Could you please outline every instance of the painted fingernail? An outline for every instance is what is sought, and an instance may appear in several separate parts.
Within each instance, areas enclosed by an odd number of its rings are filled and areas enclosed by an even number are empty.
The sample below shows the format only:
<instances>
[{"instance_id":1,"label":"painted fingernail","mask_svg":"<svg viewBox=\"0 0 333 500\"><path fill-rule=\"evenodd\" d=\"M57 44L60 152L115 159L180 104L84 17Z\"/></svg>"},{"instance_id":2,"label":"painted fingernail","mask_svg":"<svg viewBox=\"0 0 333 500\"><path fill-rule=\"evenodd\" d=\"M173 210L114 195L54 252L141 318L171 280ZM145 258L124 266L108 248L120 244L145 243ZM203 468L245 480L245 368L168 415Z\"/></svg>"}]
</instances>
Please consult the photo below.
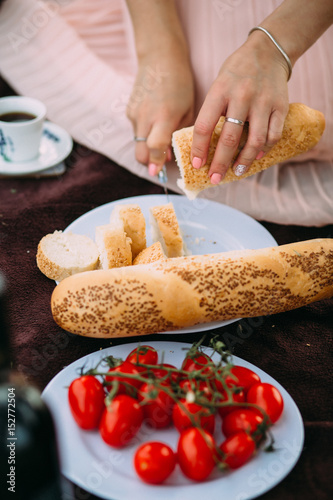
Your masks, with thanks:
<instances>
[{"instance_id":1,"label":"painted fingernail","mask_svg":"<svg viewBox=\"0 0 333 500\"><path fill-rule=\"evenodd\" d=\"M216 185L220 183L222 179L222 175L218 173L213 173L210 178L212 184Z\"/></svg>"},{"instance_id":2,"label":"painted fingernail","mask_svg":"<svg viewBox=\"0 0 333 500\"><path fill-rule=\"evenodd\" d=\"M157 175L158 171L158 168L156 164L152 163L151 162L148 166L148 171L151 176L153 176Z\"/></svg>"},{"instance_id":3,"label":"painted fingernail","mask_svg":"<svg viewBox=\"0 0 333 500\"><path fill-rule=\"evenodd\" d=\"M265 154L265 153L264 151L260 151L256 157L256 160L260 160Z\"/></svg>"},{"instance_id":4,"label":"painted fingernail","mask_svg":"<svg viewBox=\"0 0 333 500\"><path fill-rule=\"evenodd\" d=\"M192 162L192 164L193 168L198 169L202 166L202 160L198 157L193 157Z\"/></svg>"},{"instance_id":5,"label":"painted fingernail","mask_svg":"<svg viewBox=\"0 0 333 500\"><path fill-rule=\"evenodd\" d=\"M247 166L246 165L238 164L234 169L234 174L239 177L243 175L246 171L247 170Z\"/></svg>"}]
</instances>

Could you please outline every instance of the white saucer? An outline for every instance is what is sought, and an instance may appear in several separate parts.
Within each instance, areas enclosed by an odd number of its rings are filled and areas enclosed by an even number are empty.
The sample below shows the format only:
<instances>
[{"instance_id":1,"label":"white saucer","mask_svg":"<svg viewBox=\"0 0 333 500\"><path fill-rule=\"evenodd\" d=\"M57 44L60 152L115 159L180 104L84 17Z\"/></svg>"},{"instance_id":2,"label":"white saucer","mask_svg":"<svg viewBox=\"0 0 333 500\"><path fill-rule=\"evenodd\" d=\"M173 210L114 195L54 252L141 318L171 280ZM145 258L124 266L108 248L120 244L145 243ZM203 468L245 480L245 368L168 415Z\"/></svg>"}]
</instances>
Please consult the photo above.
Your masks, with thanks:
<instances>
[{"instance_id":1,"label":"white saucer","mask_svg":"<svg viewBox=\"0 0 333 500\"><path fill-rule=\"evenodd\" d=\"M61 127L47 120L44 124L39 157L31 161L15 163L7 162L0 158L0 175L18 176L31 174L45 170L58 164L64 160L70 153L73 146L73 142L71 136Z\"/></svg>"}]
</instances>

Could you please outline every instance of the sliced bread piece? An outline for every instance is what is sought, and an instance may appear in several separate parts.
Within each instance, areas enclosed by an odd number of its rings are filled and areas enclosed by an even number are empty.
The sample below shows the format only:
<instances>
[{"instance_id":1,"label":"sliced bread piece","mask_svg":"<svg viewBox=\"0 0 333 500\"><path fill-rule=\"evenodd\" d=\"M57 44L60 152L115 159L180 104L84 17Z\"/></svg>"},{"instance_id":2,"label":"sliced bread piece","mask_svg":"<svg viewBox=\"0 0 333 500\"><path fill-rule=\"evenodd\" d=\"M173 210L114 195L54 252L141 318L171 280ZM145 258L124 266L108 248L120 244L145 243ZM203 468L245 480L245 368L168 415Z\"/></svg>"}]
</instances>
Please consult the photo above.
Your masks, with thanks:
<instances>
[{"instance_id":1,"label":"sliced bread piece","mask_svg":"<svg viewBox=\"0 0 333 500\"><path fill-rule=\"evenodd\" d=\"M54 231L54 233L44 236L39 243L36 257L37 265L41 272L49 278L58 281L77 273L93 270L98 267L99 259L99 251L94 241L90 238L84 235L74 234L70 232L64 233L61 231Z\"/></svg>"},{"instance_id":2,"label":"sliced bread piece","mask_svg":"<svg viewBox=\"0 0 333 500\"><path fill-rule=\"evenodd\" d=\"M129 238L132 240L131 247L132 255L133 259L144 249L146 248L146 225L144 216L139 205L137 204L117 204L111 212L110 220L110 224L118 226L122 222L124 230Z\"/></svg>"},{"instance_id":3,"label":"sliced bread piece","mask_svg":"<svg viewBox=\"0 0 333 500\"><path fill-rule=\"evenodd\" d=\"M158 241L141 251L133 261L133 265L144 264L148 264L153 262L166 260L166 257L163 250L161 243Z\"/></svg>"},{"instance_id":4,"label":"sliced bread piece","mask_svg":"<svg viewBox=\"0 0 333 500\"><path fill-rule=\"evenodd\" d=\"M121 267L131 265L132 262L131 240L125 233L122 222L117 224L108 224L95 227L95 239L99 252L100 269L110 269L116 267Z\"/></svg>"},{"instance_id":5,"label":"sliced bread piece","mask_svg":"<svg viewBox=\"0 0 333 500\"><path fill-rule=\"evenodd\" d=\"M153 242L160 241L161 244L166 257L170 258L179 257L186 255L186 251L176 214L172 203L153 207L150 210L150 218L152 233Z\"/></svg>"}]
</instances>

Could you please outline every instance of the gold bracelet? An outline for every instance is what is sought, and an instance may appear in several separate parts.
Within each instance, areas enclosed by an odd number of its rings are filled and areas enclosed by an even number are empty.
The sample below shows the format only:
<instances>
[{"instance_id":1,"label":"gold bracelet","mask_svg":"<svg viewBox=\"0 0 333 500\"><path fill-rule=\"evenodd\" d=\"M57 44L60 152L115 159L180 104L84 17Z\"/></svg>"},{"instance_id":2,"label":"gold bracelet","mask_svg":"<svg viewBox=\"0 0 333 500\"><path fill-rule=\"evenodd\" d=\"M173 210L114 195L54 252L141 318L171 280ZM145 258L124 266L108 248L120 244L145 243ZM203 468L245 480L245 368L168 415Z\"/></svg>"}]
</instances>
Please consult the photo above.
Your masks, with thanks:
<instances>
[{"instance_id":1,"label":"gold bracelet","mask_svg":"<svg viewBox=\"0 0 333 500\"><path fill-rule=\"evenodd\" d=\"M289 71L287 82L290 78L292 74L292 65L289 57L286 52L285 52L281 46L270 33L269 31L264 28L260 26L256 26L249 31L248 36L254 31L259 30L265 33L270 39L271 40L282 55L287 63Z\"/></svg>"}]
</instances>

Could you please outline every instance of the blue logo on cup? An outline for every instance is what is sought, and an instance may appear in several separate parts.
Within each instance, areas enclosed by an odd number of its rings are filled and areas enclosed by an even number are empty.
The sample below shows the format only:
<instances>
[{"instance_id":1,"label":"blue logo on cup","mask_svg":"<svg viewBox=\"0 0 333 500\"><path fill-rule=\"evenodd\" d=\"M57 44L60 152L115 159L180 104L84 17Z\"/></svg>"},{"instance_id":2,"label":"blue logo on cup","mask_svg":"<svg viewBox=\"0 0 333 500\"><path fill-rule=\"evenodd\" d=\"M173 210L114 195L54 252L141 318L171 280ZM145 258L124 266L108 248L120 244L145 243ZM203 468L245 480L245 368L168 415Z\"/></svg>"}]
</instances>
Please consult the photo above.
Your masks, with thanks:
<instances>
[{"instance_id":1,"label":"blue logo on cup","mask_svg":"<svg viewBox=\"0 0 333 500\"><path fill-rule=\"evenodd\" d=\"M9 162L10 160L5 152L9 149L12 153L15 149L13 143L10 137L8 135L6 138L1 128L0 129L0 155L4 161L5 161Z\"/></svg>"}]
</instances>

